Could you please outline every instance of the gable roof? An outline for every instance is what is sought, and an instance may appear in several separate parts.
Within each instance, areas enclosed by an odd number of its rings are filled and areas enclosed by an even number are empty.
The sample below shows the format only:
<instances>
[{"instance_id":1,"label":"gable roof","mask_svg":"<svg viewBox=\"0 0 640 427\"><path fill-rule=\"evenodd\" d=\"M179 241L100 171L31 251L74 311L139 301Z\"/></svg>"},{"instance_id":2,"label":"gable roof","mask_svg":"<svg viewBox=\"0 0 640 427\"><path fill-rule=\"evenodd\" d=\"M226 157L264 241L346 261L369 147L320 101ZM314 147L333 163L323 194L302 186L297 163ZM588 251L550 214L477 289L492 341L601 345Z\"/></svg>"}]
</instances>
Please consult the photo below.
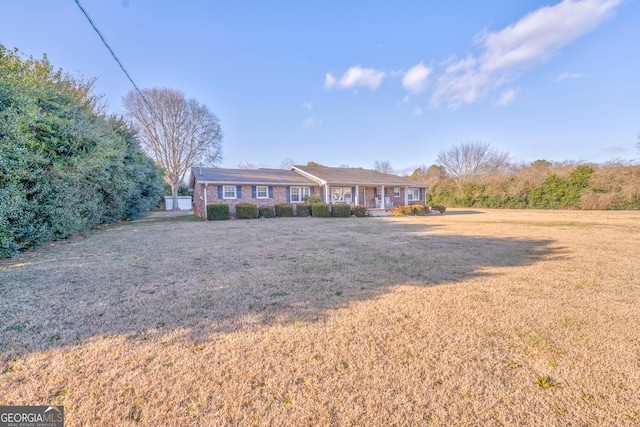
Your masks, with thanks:
<instances>
[{"instance_id":1,"label":"gable roof","mask_svg":"<svg viewBox=\"0 0 640 427\"><path fill-rule=\"evenodd\" d=\"M357 185L380 186L403 186L427 188L429 186L415 181L408 178L390 174L386 174L373 170L349 168L319 167L293 165L290 170L298 171L303 175L315 180L322 185L326 184L333 185Z\"/></svg>"},{"instance_id":2,"label":"gable roof","mask_svg":"<svg viewBox=\"0 0 640 427\"><path fill-rule=\"evenodd\" d=\"M317 184L312 180L305 177L300 174L290 170L278 169L229 169L205 167L192 167L189 182L189 187L193 188L196 181L200 183L215 184L235 184L280 185L312 185Z\"/></svg>"}]
</instances>

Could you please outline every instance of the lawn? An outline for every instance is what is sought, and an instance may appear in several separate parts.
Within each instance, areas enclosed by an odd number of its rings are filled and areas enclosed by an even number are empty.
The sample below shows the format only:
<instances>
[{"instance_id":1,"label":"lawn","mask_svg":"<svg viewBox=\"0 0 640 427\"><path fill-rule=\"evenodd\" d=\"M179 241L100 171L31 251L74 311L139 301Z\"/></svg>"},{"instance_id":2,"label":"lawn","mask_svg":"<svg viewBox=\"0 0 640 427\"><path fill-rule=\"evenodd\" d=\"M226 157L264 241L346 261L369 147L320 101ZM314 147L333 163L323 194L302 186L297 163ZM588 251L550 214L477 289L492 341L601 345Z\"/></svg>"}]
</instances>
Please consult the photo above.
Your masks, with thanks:
<instances>
[{"instance_id":1,"label":"lawn","mask_svg":"<svg viewBox=\"0 0 640 427\"><path fill-rule=\"evenodd\" d=\"M639 425L640 419L640 216L639 212L453 210L441 216L392 218L284 218L206 222L158 212L144 219L108 227L86 236L60 242L0 263L0 405L65 405L66 426L367 425Z\"/></svg>"}]
</instances>

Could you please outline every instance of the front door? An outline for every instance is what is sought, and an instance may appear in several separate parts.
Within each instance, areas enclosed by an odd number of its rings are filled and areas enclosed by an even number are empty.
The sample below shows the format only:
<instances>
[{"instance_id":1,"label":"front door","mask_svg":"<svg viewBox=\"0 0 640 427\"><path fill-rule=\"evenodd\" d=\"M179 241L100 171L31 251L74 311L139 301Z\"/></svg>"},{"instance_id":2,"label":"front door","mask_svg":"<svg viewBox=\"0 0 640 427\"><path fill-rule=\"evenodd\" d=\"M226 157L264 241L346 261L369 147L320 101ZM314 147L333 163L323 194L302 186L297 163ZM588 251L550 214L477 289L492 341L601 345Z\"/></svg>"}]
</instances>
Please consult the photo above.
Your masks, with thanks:
<instances>
[{"instance_id":1,"label":"front door","mask_svg":"<svg viewBox=\"0 0 640 427\"><path fill-rule=\"evenodd\" d=\"M363 187L359 187L358 190L358 199L356 202L356 204L362 206L366 206L366 199L365 188Z\"/></svg>"}]
</instances>

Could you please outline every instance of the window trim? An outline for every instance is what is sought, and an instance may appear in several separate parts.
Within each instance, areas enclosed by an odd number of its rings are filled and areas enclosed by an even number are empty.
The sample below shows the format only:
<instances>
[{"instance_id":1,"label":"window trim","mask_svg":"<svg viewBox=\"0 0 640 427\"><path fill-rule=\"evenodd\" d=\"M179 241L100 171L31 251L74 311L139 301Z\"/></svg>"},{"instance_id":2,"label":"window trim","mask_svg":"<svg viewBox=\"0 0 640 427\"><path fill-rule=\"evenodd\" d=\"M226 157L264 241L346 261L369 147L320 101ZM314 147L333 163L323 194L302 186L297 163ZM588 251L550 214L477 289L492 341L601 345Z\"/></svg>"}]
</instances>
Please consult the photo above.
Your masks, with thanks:
<instances>
[{"instance_id":1,"label":"window trim","mask_svg":"<svg viewBox=\"0 0 640 427\"><path fill-rule=\"evenodd\" d=\"M407 189L407 200L410 201L419 201L421 200L420 195L420 188L416 187L410 187L408 188ZM413 197L417 195L417 199Z\"/></svg>"},{"instance_id":2,"label":"window trim","mask_svg":"<svg viewBox=\"0 0 640 427\"><path fill-rule=\"evenodd\" d=\"M257 185L256 188L256 198L259 199L268 199L269 197L269 186L263 185ZM264 189L264 196L261 196L260 194L260 190L261 188Z\"/></svg>"},{"instance_id":3,"label":"window trim","mask_svg":"<svg viewBox=\"0 0 640 427\"><path fill-rule=\"evenodd\" d=\"M394 187L394 197L400 197L401 195L401 191L400 187Z\"/></svg>"},{"instance_id":4,"label":"window trim","mask_svg":"<svg viewBox=\"0 0 640 427\"><path fill-rule=\"evenodd\" d=\"M223 199L237 199L237 186L225 185L223 187ZM229 196L227 196L227 189L228 189L231 188L233 189L233 197Z\"/></svg>"},{"instance_id":5,"label":"window trim","mask_svg":"<svg viewBox=\"0 0 640 427\"><path fill-rule=\"evenodd\" d=\"M290 186L290 192L289 196L290 200L290 203L304 203L305 196L306 197L307 197L311 195L311 191L309 186ZM294 201L294 188L296 197L298 200ZM304 192L303 189L307 189Z\"/></svg>"}]
</instances>

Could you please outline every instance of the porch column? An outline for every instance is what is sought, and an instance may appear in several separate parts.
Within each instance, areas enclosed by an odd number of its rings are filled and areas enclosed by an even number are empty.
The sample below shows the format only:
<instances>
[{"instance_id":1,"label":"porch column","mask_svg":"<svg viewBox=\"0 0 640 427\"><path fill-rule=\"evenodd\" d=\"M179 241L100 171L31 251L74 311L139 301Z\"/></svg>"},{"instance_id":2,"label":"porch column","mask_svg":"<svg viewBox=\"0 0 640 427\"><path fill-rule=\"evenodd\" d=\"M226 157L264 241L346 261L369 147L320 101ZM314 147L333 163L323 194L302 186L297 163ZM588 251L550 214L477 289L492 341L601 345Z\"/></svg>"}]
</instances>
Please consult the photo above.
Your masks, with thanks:
<instances>
[{"instance_id":1,"label":"porch column","mask_svg":"<svg viewBox=\"0 0 640 427\"><path fill-rule=\"evenodd\" d=\"M405 187L404 195L405 203L403 204L407 205L409 204L408 201L408 188L410 187Z\"/></svg>"},{"instance_id":2,"label":"porch column","mask_svg":"<svg viewBox=\"0 0 640 427\"><path fill-rule=\"evenodd\" d=\"M358 205L359 201L359 187L357 184L355 187L355 199L353 200L353 204L354 206Z\"/></svg>"},{"instance_id":3,"label":"porch column","mask_svg":"<svg viewBox=\"0 0 640 427\"><path fill-rule=\"evenodd\" d=\"M330 198L329 197L329 185L327 184L325 184L325 203L330 204L331 202Z\"/></svg>"},{"instance_id":4,"label":"porch column","mask_svg":"<svg viewBox=\"0 0 640 427\"><path fill-rule=\"evenodd\" d=\"M385 196L385 187L383 186L381 186L381 205L383 209L386 209Z\"/></svg>"},{"instance_id":5,"label":"porch column","mask_svg":"<svg viewBox=\"0 0 640 427\"><path fill-rule=\"evenodd\" d=\"M204 200L204 218L206 221L207 217L207 183L203 184Z\"/></svg>"}]
</instances>

